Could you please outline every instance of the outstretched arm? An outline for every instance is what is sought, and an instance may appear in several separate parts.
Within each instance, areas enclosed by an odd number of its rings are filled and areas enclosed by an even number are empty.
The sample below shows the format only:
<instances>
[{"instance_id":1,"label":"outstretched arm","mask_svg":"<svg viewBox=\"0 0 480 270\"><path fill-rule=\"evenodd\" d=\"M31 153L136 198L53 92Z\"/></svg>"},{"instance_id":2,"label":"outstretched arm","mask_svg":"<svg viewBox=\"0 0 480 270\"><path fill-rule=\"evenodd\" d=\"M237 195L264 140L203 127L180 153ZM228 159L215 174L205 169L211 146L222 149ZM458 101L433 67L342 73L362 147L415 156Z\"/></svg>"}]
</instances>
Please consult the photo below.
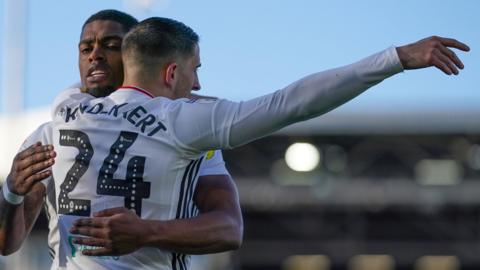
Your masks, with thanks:
<instances>
[{"instance_id":1,"label":"outstretched arm","mask_svg":"<svg viewBox=\"0 0 480 270\"><path fill-rule=\"evenodd\" d=\"M225 100L210 102L204 101L191 104L180 104L175 112L178 116L172 127L178 137L178 145L187 151L206 150L214 148L232 148L249 142L278 130L290 124L310 119L321 115L347 102L383 80L405 69L414 69L434 66L448 74L457 74L463 65L451 48L455 48L465 51L469 50L467 45L452 39L432 37L408 45L389 49L366 58L356 63L342 67L310 75L293 83L285 88L268 95L243 102L236 103ZM191 121L192 115L196 115L196 121Z\"/></svg>"},{"instance_id":2,"label":"outstretched arm","mask_svg":"<svg viewBox=\"0 0 480 270\"><path fill-rule=\"evenodd\" d=\"M50 176L51 170L43 171L52 165L55 154L51 145L43 145L37 143L18 153L14 159L10 173L2 188L5 189L7 184L10 192L18 196L24 196L23 202L19 203L7 201L3 191L0 197L0 251L2 255L8 255L18 250L25 239L31 230L40 212L46 189L40 181Z\"/></svg>"},{"instance_id":3,"label":"outstretched arm","mask_svg":"<svg viewBox=\"0 0 480 270\"><path fill-rule=\"evenodd\" d=\"M243 234L243 222L236 187L229 175L210 175L200 177L195 193L194 200L200 211L197 217L186 219L178 219L166 221L152 220L142 220L134 213L124 208L111 208L95 214L93 218L84 218L76 221L70 232L76 234L80 234L89 238L78 237L73 240L78 244L102 247L98 249L88 249L83 251L84 255L96 256L119 255L130 253L142 247L147 246L157 247L174 252L189 254L202 254L226 251L236 249L241 245Z\"/></svg>"}]
</instances>

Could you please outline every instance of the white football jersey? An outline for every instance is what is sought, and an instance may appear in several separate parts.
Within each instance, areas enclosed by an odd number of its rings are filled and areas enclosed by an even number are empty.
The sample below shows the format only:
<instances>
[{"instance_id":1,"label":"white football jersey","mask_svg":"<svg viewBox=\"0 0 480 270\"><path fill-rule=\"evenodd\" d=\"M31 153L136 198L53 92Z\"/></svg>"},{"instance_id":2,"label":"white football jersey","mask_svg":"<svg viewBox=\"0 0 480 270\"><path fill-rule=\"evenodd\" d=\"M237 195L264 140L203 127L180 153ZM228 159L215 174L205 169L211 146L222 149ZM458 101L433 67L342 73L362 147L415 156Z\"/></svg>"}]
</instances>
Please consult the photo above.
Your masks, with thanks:
<instances>
[{"instance_id":1,"label":"white football jersey","mask_svg":"<svg viewBox=\"0 0 480 270\"><path fill-rule=\"evenodd\" d=\"M49 252L53 260L52 267L51 269L59 269L59 245L60 237L57 224L58 224L58 219L56 205L56 200L54 184L51 177L50 177L42 181L46 188L45 210L48 220L49 233L48 234L48 244ZM229 173L225 166L221 151L208 151L203 158L203 161L200 166L198 176L214 175L229 175ZM53 144L52 133L52 122L47 122L38 127L22 144L18 152L22 151L37 142L41 142L43 144ZM196 182L194 182L192 187L194 191L196 187ZM197 209L195 208L194 214L198 213ZM67 90L71 92L76 90Z\"/></svg>"},{"instance_id":2,"label":"white football jersey","mask_svg":"<svg viewBox=\"0 0 480 270\"><path fill-rule=\"evenodd\" d=\"M213 149L223 149L235 147L270 133L292 123L308 119L322 114L351 99L382 80L403 70L394 47L390 48L354 64L308 76L275 93L244 102L237 103L224 100L172 100L161 97L152 97L147 91L134 87L123 87L105 98L96 99L91 96L74 92L63 92L56 100L52 111L53 123L53 140L59 157L53 167L61 241L60 265L75 269L187 269L188 263L184 255L177 255L152 247L145 247L125 256L92 258L81 255L80 250L89 247L73 245L68 229L73 221L80 216L90 216L93 212L107 208L123 206L133 210L144 219L166 220L191 217L197 212L192 202L193 186L198 176L198 168L203 161L204 152Z\"/></svg>"}]
</instances>

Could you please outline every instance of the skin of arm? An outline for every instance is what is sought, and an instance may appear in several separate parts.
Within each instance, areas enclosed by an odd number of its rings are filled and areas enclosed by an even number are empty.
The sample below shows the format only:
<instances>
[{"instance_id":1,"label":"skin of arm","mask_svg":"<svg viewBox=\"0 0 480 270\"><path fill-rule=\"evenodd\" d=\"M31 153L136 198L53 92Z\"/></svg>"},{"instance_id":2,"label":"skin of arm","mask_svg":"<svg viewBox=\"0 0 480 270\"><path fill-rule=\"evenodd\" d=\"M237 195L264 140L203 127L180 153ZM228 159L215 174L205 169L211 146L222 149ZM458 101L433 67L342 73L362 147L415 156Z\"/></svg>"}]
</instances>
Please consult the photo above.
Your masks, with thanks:
<instances>
[{"instance_id":1,"label":"skin of arm","mask_svg":"<svg viewBox=\"0 0 480 270\"><path fill-rule=\"evenodd\" d=\"M122 207L109 209L96 213L93 218L84 218L76 221L70 232L83 235L90 238L74 238L74 243L101 247L98 249L84 250L83 255L100 256L120 255L130 253L144 246L156 247L179 253L192 254L204 254L239 249L243 236L243 221L236 186L229 175L208 175L200 177L194 196L194 200L200 211L199 215L193 218L163 221L157 220L142 220L134 213Z\"/></svg>"},{"instance_id":2,"label":"skin of arm","mask_svg":"<svg viewBox=\"0 0 480 270\"><path fill-rule=\"evenodd\" d=\"M30 232L41 210L43 200L46 190L45 186L40 181L51 175L51 171L41 171L53 165L55 154L51 145L46 145L42 146L39 142L18 153L14 159L10 173L4 185L9 185L10 191L16 194L25 196L23 202L17 205L14 205L6 201L2 193L0 196L0 253L3 255L8 255L18 250Z\"/></svg>"},{"instance_id":3,"label":"skin of arm","mask_svg":"<svg viewBox=\"0 0 480 270\"><path fill-rule=\"evenodd\" d=\"M238 199L238 195L235 184L228 175L207 175L200 178L194 199L197 206L202 214L195 218L184 220L181 219L168 221L164 224L153 222L147 222L152 233L147 236L145 243L149 245L163 247L182 253L194 254L211 253L237 249L240 247L243 237L243 221Z\"/></svg>"}]
</instances>

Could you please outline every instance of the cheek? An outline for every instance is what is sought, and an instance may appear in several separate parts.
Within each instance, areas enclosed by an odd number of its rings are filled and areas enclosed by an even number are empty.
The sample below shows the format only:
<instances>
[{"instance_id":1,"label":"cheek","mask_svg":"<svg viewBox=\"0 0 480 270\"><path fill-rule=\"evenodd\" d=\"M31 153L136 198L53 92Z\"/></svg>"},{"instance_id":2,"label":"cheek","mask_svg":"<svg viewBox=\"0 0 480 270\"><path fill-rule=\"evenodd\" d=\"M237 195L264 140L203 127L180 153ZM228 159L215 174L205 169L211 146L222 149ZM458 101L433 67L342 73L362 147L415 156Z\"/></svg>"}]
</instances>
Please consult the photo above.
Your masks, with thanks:
<instances>
[{"instance_id":1,"label":"cheek","mask_svg":"<svg viewBox=\"0 0 480 270\"><path fill-rule=\"evenodd\" d=\"M80 64L79 67L80 75L82 80L84 80L86 75L88 71L88 66Z\"/></svg>"},{"instance_id":2,"label":"cheek","mask_svg":"<svg viewBox=\"0 0 480 270\"><path fill-rule=\"evenodd\" d=\"M87 57L83 57L80 55L78 59L79 66L80 72L82 75L87 73L88 69L90 66L90 64Z\"/></svg>"},{"instance_id":3,"label":"cheek","mask_svg":"<svg viewBox=\"0 0 480 270\"><path fill-rule=\"evenodd\" d=\"M123 77L123 63L121 58L117 59L116 60L113 64L114 64L112 68L115 72L117 77Z\"/></svg>"},{"instance_id":4,"label":"cheek","mask_svg":"<svg viewBox=\"0 0 480 270\"><path fill-rule=\"evenodd\" d=\"M192 87L194 83L195 85L196 77L194 75L190 77L190 81L189 82Z\"/></svg>"}]
</instances>

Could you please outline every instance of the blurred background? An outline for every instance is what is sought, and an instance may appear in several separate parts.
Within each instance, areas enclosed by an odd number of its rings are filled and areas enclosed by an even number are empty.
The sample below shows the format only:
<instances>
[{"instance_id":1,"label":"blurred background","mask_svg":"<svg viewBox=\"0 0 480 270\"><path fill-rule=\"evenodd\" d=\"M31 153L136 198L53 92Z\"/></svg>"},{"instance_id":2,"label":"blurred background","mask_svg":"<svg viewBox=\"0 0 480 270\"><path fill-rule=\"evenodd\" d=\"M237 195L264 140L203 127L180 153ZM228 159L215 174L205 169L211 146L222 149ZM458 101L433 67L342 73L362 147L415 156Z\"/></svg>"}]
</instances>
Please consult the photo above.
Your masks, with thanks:
<instances>
[{"instance_id":1,"label":"blurred background","mask_svg":"<svg viewBox=\"0 0 480 270\"><path fill-rule=\"evenodd\" d=\"M191 269L294 270L377 270L430 269L441 270L480 269L480 107L480 36L478 32L480 2L472 0L443 1L425 0L380 1L368 0L242 1L130 0L76 1L42 0L0 0L0 148L3 156L0 162L0 180L4 180L10 170L11 162L21 143L39 124L49 120L49 105L60 91L78 81L77 50L81 27L89 16L102 9L119 9L142 19L153 16L171 17L190 25L201 37L201 94L241 101L271 92L311 73L351 63L390 46L399 46L433 35L452 37L471 45L471 53L458 52L466 67L459 76L447 76L435 69L404 72L376 86L358 98L322 117L295 125L251 144L224 153L227 166L238 185L245 222L244 245L236 252L196 257ZM46 219L42 216L21 251L7 257L0 257L0 269L48 269L50 261L46 244Z\"/></svg>"}]
</instances>

